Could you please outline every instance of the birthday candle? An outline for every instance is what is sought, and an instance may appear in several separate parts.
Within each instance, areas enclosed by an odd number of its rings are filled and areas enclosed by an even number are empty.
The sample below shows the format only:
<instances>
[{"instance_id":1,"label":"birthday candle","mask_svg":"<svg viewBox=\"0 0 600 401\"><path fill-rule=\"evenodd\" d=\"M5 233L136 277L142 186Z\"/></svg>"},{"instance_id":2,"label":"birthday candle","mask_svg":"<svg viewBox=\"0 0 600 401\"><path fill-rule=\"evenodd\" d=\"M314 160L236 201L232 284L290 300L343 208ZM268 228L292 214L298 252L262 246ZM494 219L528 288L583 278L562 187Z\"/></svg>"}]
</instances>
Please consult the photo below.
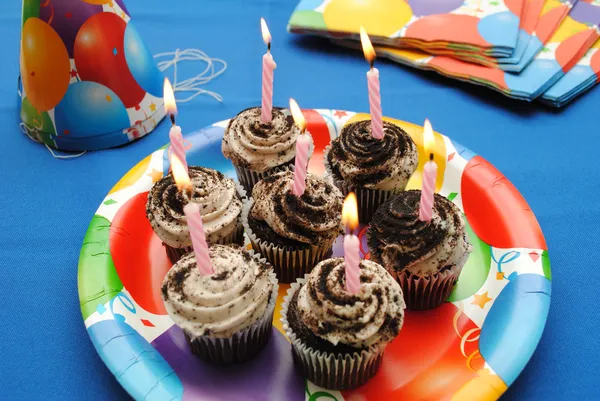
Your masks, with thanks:
<instances>
[{"instance_id":1,"label":"birthday candle","mask_svg":"<svg viewBox=\"0 0 600 401\"><path fill-rule=\"evenodd\" d=\"M429 120L425 120L423 134L424 140L423 140L425 152L430 152L429 156L430 160L424 164L419 213L419 220L424 221L428 221L432 220L434 201L435 186L437 177L437 165L434 160L432 149L433 150L435 138L434 137L432 128Z\"/></svg>"},{"instance_id":2,"label":"birthday candle","mask_svg":"<svg viewBox=\"0 0 600 401\"><path fill-rule=\"evenodd\" d=\"M167 77L164 81L164 102L166 111L170 116L172 122L172 126L169 133L170 143L170 151L180 160L186 171L188 168L186 157L186 153L180 126L175 125L175 116L177 113L176 102L171 84Z\"/></svg>"},{"instance_id":3,"label":"birthday candle","mask_svg":"<svg viewBox=\"0 0 600 401\"><path fill-rule=\"evenodd\" d=\"M367 73L368 89L371 119L372 129L372 136L377 139L381 139L384 137L380 89L379 70L373 66L376 54L368 36L364 28L361 25L360 30L360 35L365 58L370 64L370 69Z\"/></svg>"},{"instance_id":4,"label":"birthday candle","mask_svg":"<svg viewBox=\"0 0 600 401\"><path fill-rule=\"evenodd\" d=\"M361 288L360 277L360 242L357 236L354 235L353 231L358 225L358 210L356 197L354 193L350 193L346 198L343 205L342 214L342 222L346 225L348 233L344 238L344 253L346 290L351 294L355 294L359 292Z\"/></svg>"},{"instance_id":5,"label":"birthday candle","mask_svg":"<svg viewBox=\"0 0 600 401\"><path fill-rule=\"evenodd\" d=\"M196 257L197 267L202 275L208 275L214 273L212 262L209 256L209 250L204 231L203 224L198 205L194 203L189 203L184 206L184 213L186 217L189 231L192 242L194 252Z\"/></svg>"},{"instance_id":6,"label":"birthday candle","mask_svg":"<svg viewBox=\"0 0 600 401\"><path fill-rule=\"evenodd\" d=\"M276 67L276 64L270 52L271 42L271 35L264 19L261 17L261 28L263 40L267 46L267 52L263 55L262 74L262 95L261 116L261 120L266 123L272 121L272 109L273 87L273 71Z\"/></svg>"},{"instance_id":7,"label":"birthday candle","mask_svg":"<svg viewBox=\"0 0 600 401\"><path fill-rule=\"evenodd\" d=\"M290 99L290 108L294 121L301 129L301 135L298 136L296 144L295 165L294 174L293 193L297 196L302 196L306 188L306 181L308 162L308 156L310 148L311 140L310 136L305 133L306 127L306 121L298 105L294 99Z\"/></svg>"}]
</instances>

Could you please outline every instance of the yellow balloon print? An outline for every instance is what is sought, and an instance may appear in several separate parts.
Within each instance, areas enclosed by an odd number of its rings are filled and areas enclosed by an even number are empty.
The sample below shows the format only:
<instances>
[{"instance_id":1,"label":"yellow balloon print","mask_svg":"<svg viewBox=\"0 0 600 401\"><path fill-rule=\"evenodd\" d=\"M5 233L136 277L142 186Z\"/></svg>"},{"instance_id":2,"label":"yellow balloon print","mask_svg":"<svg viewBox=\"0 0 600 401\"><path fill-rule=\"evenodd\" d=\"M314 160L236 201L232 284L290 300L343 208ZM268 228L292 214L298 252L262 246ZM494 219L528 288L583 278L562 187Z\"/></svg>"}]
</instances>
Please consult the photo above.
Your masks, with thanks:
<instances>
[{"instance_id":1,"label":"yellow balloon print","mask_svg":"<svg viewBox=\"0 0 600 401\"><path fill-rule=\"evenodd\" d=\"M84 1L91 4L100 5L106 4L114 0L82 0Z\"/></svg>"},{"instance_id":2,"label":"yellow balloon print","mask_svg":"<svg viewBox=\"0 0 600 401\"><path fill-rule=\"evenodd\" d=\"M573 19L567 16L561 24L556 32L549 41L551 43L557 42L561 42L567 39L575 34L589 29L588 26Z\"/></svg>"},{"instance_id":3,"label":"yellow balloon print","mask_svg":"<svg viewBox=\"0 0 600 401\"><path fill-rule=\"evenodd\" d=\"M476 399L482 401L496 401L506 391L507 387L501 378L485 369L477 371L478 376L472 379L461 387L452 397L450 401L470 401Z\"/></svg>"},{"instance_id":4,"label":"yellow balloon print","mask_svg":"<svg viewBox=\"0 0 600 401\"><path fill-rule=\"evenodd\" d=\"M147 169L150 164L151 156L148 156L126 173L110 191L109 194L111 194L134 184L143 176Z\"/></svg>"},{"instance_id":5,"label":"yellow balloon print","mask_svg":"<svg viewBox=\"0 0 600 401\"><path fill-rule=\"evenodd\" d=\"M333 0L326 5L323 15L327 28L334 31L354 33L358 33L360 25L364 26L369 35L388 37L402 28L412 18L412 10L406 1L402 0Z\"/></svg>"}]
</instances>

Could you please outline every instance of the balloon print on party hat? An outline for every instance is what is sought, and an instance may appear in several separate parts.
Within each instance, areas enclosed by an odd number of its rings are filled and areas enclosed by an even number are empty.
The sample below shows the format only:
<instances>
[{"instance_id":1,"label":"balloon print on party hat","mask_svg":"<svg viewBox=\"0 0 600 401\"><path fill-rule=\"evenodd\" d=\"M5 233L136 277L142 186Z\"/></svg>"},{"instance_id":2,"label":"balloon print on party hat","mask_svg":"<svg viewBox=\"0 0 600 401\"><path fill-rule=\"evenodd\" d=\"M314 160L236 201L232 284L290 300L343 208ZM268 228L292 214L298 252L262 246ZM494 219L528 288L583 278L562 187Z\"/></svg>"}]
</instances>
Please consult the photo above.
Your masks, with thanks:
<instances>
[{"instance_id":1,"label":"balloon print on party hat","mask_svg":"<svg viewBox=\"0 0 600 401\"><path fill-rule=\"evenodd\" d=\"M150 133L165 115L162 97L163 76L157 67L154 58L131 20L130 14L122 0L23 0L21 48L20 60L22 89L20 93L22 106L21 119L30 137L49 146L63 150L91 150L122 145Z\"/></svg>"}]
</instances>

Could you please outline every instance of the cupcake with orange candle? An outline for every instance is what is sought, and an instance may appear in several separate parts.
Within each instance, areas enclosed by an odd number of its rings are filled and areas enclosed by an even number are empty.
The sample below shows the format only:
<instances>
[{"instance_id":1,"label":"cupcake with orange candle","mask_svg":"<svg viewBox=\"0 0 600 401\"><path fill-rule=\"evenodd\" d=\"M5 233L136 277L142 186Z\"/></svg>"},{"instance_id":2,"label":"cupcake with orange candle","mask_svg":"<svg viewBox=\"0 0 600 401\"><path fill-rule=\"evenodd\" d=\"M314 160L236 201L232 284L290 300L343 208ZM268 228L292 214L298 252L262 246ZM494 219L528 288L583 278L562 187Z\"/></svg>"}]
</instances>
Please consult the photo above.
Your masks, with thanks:
<instances>
[{"instance_id":1,"label":"cupcake with orange candle","mask_svg":"<svg viewBox=\"0 0 600 401\"><path fill-rule=\"evenodd\" d=\"M418 165L418 155L416 145L410 136L399 126L382 120L379 84L379 72L374 66L375 53L366 33L361 26L361 39L365 56L371 67L367 75L371 115L371 120L354 122L344 126L339 136L332 141L325 154L325 166L328 174L345 195L354 192L357 196L361 222L368 224L378 206L391 196L405 189L408 182Z\"/></svg>"},{"instance_id":2,"label":"cupcake with orange candle","mask_svg":"<svg viewBox=\"0 0 600 401\"><path fill-rule=\"evenodd\" d=\"M346 216L357 207L346 207L353 199L347 199L344 205L344 219L350 232L344 239L345 257L325 260L318 264L311 273L293 283L287 293L282 308L282 321L284 330L291 343L296 367L303 377L320 386L334 390L346 390L361 386L377 373L386 347L399 333L403 325L405 304L401 287L380 264L358 258L358 244L352 231L357 225L357 215Z\"/></svg>"},{"instance_id":3,"label":"cupcake with orange candle","mask_svg":"<svg viewBox=\"0 0 600 401\"><path fill-rule=\"evenodd\" d=\"M400 284L404 292L408 309L428 309L437 307L447 300L472 249L467 236L463 216L459 208L451 201L435 192L435 185L437 170L432 153L424 168L422 191L416 190L406 191L394 196L381 205L373 217L367 236L371 259L383 265ZM427 121L424 129L426 149L433 143L433 133Z\"/></svg>"},{"instance_id":4,"label":"cupcake with orange candle","mask_svg":"<svg viewBox=\"0 0 600 401\"><path fill-rule=\"evenodd\" d=\"M191 165L187 171L181 162L176 156L171 156L171 172L155 183L149 192L146 207L146 215L156 235L162 240L169 258L173 264L192 249L192 244L186 218L183 209L189 203L197 204L204 221L204 227L208 242L212 244L244 244L243 227L241 221L242 201L245 197L245 190L232 179L215 170Z\"/></svg>"}]
</instances>

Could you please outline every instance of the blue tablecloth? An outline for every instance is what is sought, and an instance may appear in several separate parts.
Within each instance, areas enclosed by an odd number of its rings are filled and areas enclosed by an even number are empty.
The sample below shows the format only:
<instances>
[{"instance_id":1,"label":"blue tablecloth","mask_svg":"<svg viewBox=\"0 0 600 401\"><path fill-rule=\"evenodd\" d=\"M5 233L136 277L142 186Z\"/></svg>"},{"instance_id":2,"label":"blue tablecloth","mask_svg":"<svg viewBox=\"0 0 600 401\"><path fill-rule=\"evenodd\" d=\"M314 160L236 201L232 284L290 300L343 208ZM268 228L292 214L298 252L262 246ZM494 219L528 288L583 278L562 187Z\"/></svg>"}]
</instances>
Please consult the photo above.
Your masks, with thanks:
<instances>
[{"instance_id":1,"label":"blue tablecloth","mask_svg":"<svg viewBox=\"0 0 600 401\"><path fill-rule=\"evenodd\" d=\"M550 317L540 344L527 368L505 395L505 400L600 400L600 381L597 376L599 348L597 308L600 271L597 266L599 237L600 205L595 197L599 192L600 159L594 149L600 148L600 136L593 121L599 116L600 90L595 90L564 110L557 112L538 105L508 100L490 91L404 68L382 61L380 67L384 114L420 124L427 116L439 131L457 140L489 160L515 184L536 214L546 236L552 265L553 283ZM20 26L20 1L4 1L0 18L0 74L0 125L3 130L0 158L2 175L0 233L0 259L3 271L0 310L0 400L113 400L129 398L97 356L84 327L79 307L77 289L77 263L83 237L92 215L107 192L136 162L167 142L168 124L163 124L146 138L122 148L86 154L77 160L61 161L53 159L46 149L19 133L16 88ZM205 95L180 106L179 123L187 132L230 117L245 108L259 103L261 57L265 50L259 34L259 17L264 16L270 24L277 63L274 102L283 106L291 95L305 108L331 108L368 111L365 78L366 64L359 53L339 49L322 40L296 37L286 33L286 24L296 0L228 0L212 1L186 0L125 0L137 26L153 53L195 47L228 61L228 71L206 87L224 95L222 105Z\"/></svg>"}]
</instances>

